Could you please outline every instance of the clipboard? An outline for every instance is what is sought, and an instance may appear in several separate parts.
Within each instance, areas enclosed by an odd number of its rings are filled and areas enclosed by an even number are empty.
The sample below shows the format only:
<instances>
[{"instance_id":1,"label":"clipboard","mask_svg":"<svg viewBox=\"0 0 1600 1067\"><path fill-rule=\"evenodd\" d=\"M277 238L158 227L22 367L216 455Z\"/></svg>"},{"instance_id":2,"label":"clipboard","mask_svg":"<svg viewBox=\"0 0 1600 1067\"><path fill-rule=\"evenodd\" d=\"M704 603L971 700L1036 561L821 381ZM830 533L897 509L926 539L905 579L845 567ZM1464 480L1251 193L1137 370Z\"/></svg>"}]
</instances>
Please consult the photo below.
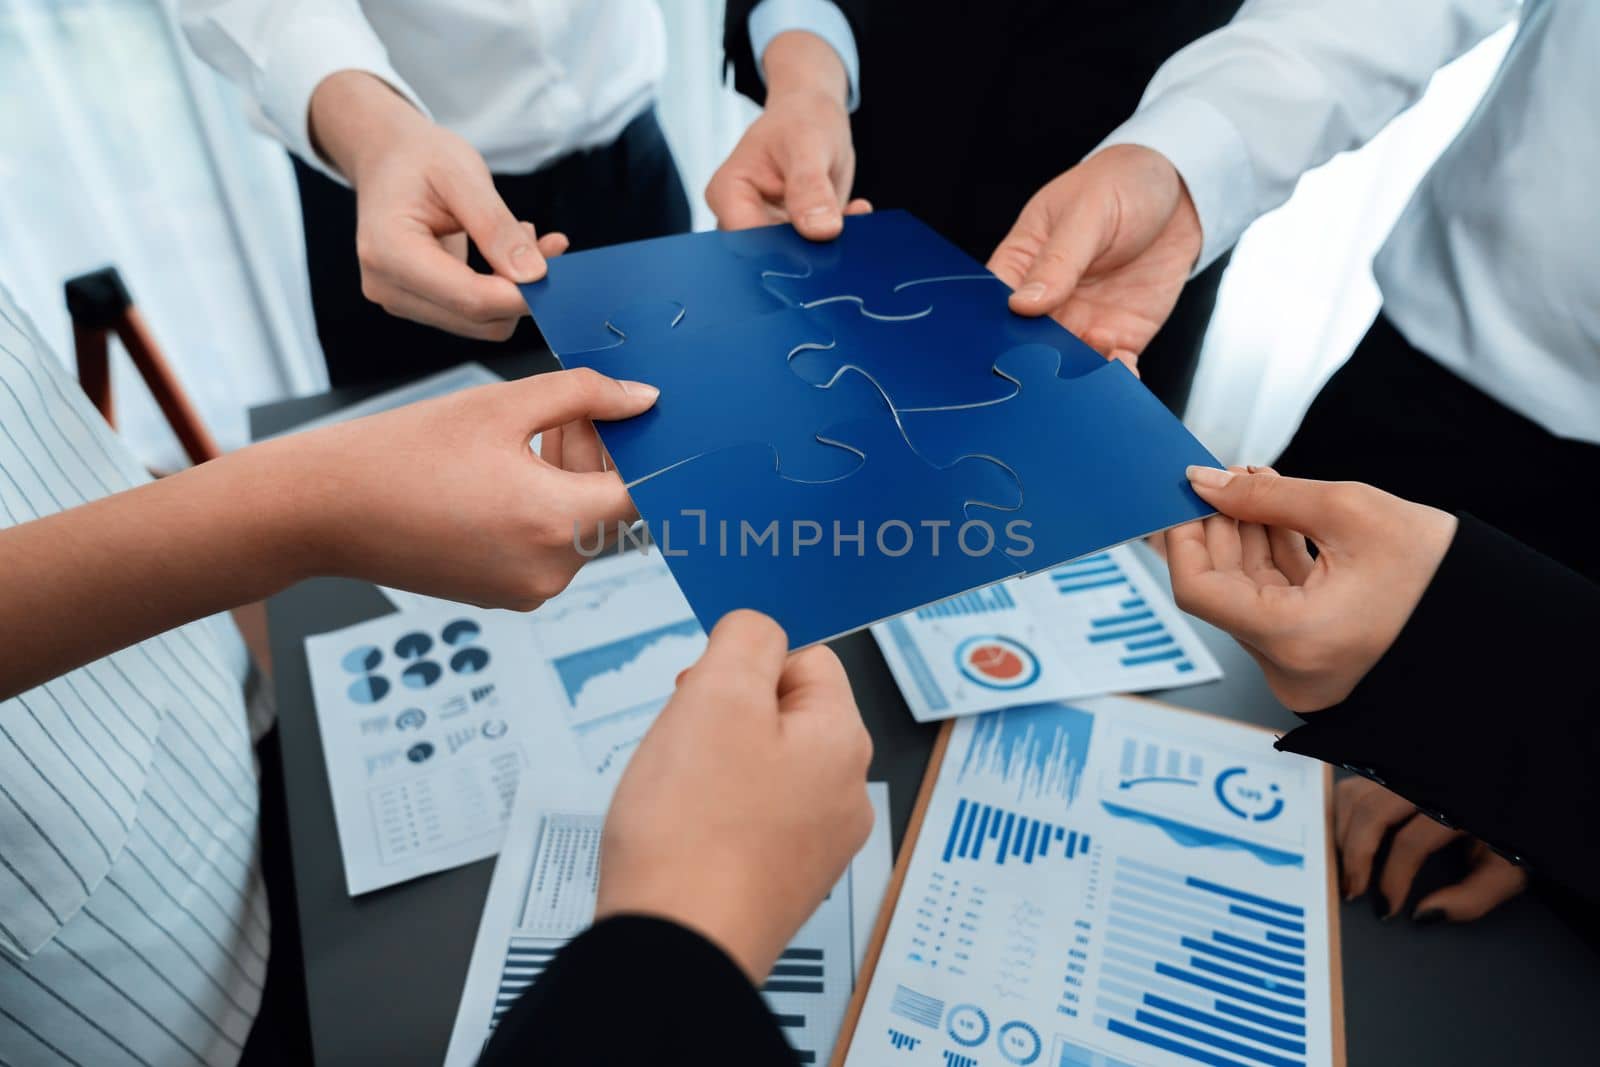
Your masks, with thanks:
<instances>
[{"instance_id":1,"label":"clipboard","mask_svg":"<svg viewBox=\"0 0 1600 1067\"><path fill-rule=\"evenodd\" d=\"M843 1067L855 1034L894 915L900 902L901 893L957 720L945 720L935 741L891 875L884 898L863 959L862 969L845 1012L829 1067ZM1332 1041L1331 1059L1335 1067L1347 1067L1342 972L1342 961L1336 847L1331 825L1333 777L1331 767L1324 765L1321 770L1324 804L1327 815L1326 853L1329 948L1330 1025ZM1277 736L1275 730L1180 706L1135 695L1118 697L1181 713L1222 721L1259 732L1269 738Z\"/></svg>"}]
</instances>

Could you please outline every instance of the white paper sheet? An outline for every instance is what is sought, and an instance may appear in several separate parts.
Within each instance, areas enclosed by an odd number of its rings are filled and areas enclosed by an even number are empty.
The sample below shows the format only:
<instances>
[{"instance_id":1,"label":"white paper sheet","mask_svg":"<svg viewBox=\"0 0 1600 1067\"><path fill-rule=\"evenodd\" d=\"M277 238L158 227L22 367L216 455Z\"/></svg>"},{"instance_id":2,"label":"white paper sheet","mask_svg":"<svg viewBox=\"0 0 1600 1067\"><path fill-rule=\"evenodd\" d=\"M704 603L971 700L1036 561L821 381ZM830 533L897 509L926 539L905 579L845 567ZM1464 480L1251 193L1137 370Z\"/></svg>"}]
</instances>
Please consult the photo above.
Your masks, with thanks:
<instances>
[{"instance_id":1,"label":"white paper sheet","mask_svg":"<svg viewBox=\"0 0 1600 1067\"><path fill-rule=\"evenodd\" d=\"M1166 1067L1198 1062L1296 1067L1331 1064L1330 901L1323 766L1273 749L1269 734L1229 722L1126 698L1110 698L1005 711L957 721L846 1060L848 1067L967 1067L1010 1064L1043 1067Z\"/></svg>"},{"instance_id":2,"label":"white paper sheet","mask_svg":"<svg viewBox=\"0 0 1600 1067\"><path fill-rule=\"evenodd\" d=\"M355 895L490 856L498 851L514 793L529 752L568 742L559 698L536 668L537 645L523 618L445 604L443 610L392 615L332 633L307 637L305 644L349 892Z\"/></svg>"},{"instance_id":3,"label":"white paper sheet","mask_svg":"<svg viewBox=\"0 0 1600 1067\"><path fill-rule=\"evenodd\" d=\"M475 1062L498 1020L543 971L558 950L591 923L597 885L600 838L610 787L596 774L587 786L552 786L551 779L534 772L517 798L516 811L488 894L445 1063L446 1067L465 1067ZM797 1049L813 1053L815 1063L826 1064L831 1053L888 880L891 867L887 785L868 783L875 814L874 831L834 890L789 944L762 993L775 1013L789 1020L784 1034ZM587 791L589 808L580 796Z\"/></svg>"},{"instance_id":4,"label":"white paper sheet","mask_svg":"<svg viewBox=\"0 0 1600 1067\"><path fill-rule=\"evenodd\" d=\"M929 606L872 627L873 634L915 718L930 721L1030 703L1167 688L1220 679L1220 667L1163 588L1138 560L1132 546L1123 545L1026 578L1007 581Z\"/></svg>"}]
</instances>

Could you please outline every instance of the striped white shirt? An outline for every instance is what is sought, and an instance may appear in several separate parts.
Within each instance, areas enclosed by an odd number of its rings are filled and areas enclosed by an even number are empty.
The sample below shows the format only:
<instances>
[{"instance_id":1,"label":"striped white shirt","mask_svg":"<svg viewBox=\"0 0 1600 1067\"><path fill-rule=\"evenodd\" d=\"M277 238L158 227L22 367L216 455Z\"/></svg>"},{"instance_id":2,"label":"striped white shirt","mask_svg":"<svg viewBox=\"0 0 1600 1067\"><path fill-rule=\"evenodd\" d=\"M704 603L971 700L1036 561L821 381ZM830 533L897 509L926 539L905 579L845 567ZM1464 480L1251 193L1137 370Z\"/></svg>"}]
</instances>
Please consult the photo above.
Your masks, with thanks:
<instances>
[{"instance_id":1,"label":"striped white shirt","mask_svg":"<svg viewBox=\"0 0 1600 1067\"><path fill-rule=\"evenodd\" d=\"M0 1062L7 1064L234 1064L256 1015L266 968L270 923L259 868L256 766L242 695L242 646L229 621L213 618L165 633L0 703ZM148 479L0 286L0 529L133 487ZM4 596L7 561L0 554L0 596Z\"/></svg>"}]
</instances>

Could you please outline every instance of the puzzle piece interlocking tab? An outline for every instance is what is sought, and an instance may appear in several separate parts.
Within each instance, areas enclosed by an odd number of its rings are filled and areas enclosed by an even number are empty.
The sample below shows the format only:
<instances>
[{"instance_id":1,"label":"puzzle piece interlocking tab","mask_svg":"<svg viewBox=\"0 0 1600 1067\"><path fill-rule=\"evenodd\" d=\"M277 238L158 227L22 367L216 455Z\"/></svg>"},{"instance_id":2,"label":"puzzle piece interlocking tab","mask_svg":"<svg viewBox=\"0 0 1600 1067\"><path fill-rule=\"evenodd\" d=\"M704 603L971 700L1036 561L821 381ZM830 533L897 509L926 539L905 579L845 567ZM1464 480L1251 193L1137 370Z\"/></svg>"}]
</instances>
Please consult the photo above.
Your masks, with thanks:
<instances>
[{"instance_id":1,"label":"puzzle piece interlocking tab","mask_svg":"<svg viewBox=\"0 0 1600 1067\"><path fill-rule=\"evenodd\" d=\"M1105 360L1048 318L1027 318L1014 314L1007 305L1011 289L990 274L981 277L910 282L899 286L899 292L928 305L926 312L902 319L884 319L869 314L852 302L827 303L811 309L813 320L832 335L832 346L799 350L790 358L790 367L805 380L820 384L831 380L845 368L855 368L875 380L897 411L966 406L1003 400L1015 393L1017 384L994 371L995 355L1026 344L1049 344L1062 349L1065 376L1084 374L1102 365Z\"/></svg>"},{"instance_id":2,"label":"puzzle piece interlocking tab","mask_svg":"<svg viewBox=\"0 0 1600 1067\"><path fill-rule=\"evenodd\" d=\"M798 349L832 344L829 334L802 310L793 309L702 330L675 329L644 344L625 339L613 347L568 355L564 361L568 367L587 366L614 378L644 381L662 390L656 405L637 418L601 426L602 438L623 481L632 484L709 452L739 444L765 445L775 451L777 468L788 477L804 481L824 481L849 475L862 464L859 453L818 440L816 428L842 419L877 416L894 428L887 400L867 376L847 370L825 385L812 385L787 370L789 355Z\"/></svg>"},{"instance_id":3,"label":"puzzle piece interlocking tab","mask_svg":"<svg viewBox=\"0 0 1600 1067\"><path fill-rule=\"evenodd\" d=\"M901 413L900 424L913 447L930 462L943 466L976 455L1000 460L1017 476L1024 497L1015 516L1025 522L1035 548L1020 560L1028 573L1155 531L1213 513L1188 487L1184 471L1188 464L1215 466L1217 461L1121 363L1100 361L1091 372L1069 379L1059 376L1063 352L1047 345L1029 345L1006 351L995 362L995 370L1018 386L1014 396L996 403L951 410Z\"/></svg>"},{"instance_id":4,"label":"puzzle piece interlocking tab","mask_svg":"<svg viewBox=\"0 0 1600 1067\"><path fill-rule=\"evenodd\" d=\"M1020 570L1004 525L1021 494L1003 466L981 458L960 458L944 470L933 467L912 451L887 415L824 428L818 436L862 452L862 469L849 477L818 483L784 478L772 448L748 444L709 454L632 487L633 497L699 620L709 628L727 611L747 607L773 615L785 628L792 648L816 642L894 615L929 600L940 599L1014 575Z\"/></svg>"}]
</instances>

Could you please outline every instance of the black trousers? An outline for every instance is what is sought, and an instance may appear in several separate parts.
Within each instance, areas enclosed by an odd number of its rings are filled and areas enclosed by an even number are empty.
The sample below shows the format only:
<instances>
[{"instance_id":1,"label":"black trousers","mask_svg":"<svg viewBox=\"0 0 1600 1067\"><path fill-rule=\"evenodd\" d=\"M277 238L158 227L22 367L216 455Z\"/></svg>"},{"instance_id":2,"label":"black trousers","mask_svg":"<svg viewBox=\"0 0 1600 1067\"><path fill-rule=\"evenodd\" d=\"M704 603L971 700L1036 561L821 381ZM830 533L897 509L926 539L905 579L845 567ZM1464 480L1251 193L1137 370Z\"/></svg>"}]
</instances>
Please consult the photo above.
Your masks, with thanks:
<instances>
[{"instance_id":1,"label":"black trousers","mask_svg":"<svg viewBox=\"0 0 1600 1067\"><path fill-rule=\"evenodd\" d=\"M1409 343L1381 313L1347 363L1324 385L1276 467L1282 474L1315 479L1364 481L1402 497L1450 511L1466 511L1592 579L1600 582L1600 554L1593 550L1593 536L1576 514L1600 487L1600 445L1557 437L1455 375Z\"/></svg>"},{"instance_id":2,"label":"black trousers","mask_svg":"<svg viewBox=\"0 0 1600 1067\"><path fill-rule=\"evenodd\" d=\"M465 361L489 358L516 350L543 347L535 327L525 318L508 345L458 337L435 328L392 317L361 294L359 263L355 251L356 203L353 191L294 159L301 204L313 308L331 382L335 387L419 376ZM569 155L531 174L494 176L496 187L516 218L533 222L540 233L563 231L577 250L688 231L690 224L689 205L675 164L652 108L639 115L611 145ZM488 269L474 248L469 261L482 272Z\"/></svg>"}]
</instances>

